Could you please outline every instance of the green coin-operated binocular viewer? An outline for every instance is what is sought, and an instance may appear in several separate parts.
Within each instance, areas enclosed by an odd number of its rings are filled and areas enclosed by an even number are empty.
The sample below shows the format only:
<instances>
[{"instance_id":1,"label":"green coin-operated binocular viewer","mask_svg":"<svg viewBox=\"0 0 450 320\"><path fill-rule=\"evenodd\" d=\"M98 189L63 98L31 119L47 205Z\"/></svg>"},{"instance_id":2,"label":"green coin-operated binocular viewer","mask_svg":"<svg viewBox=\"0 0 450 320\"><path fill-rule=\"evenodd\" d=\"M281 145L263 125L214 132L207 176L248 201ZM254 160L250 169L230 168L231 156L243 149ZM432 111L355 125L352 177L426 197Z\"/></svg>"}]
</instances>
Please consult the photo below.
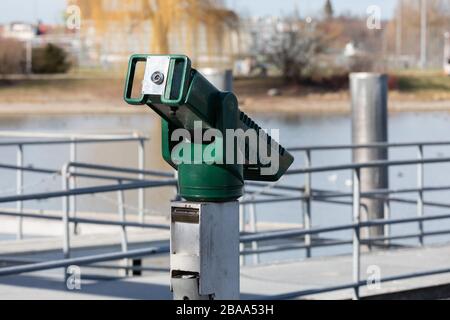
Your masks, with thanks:
<instances>
[{"instance_id":1,"label":"green coin-operated binocular viewer","mask_svg":"<svg viewBox=\"0 0 450 320\"><path fill-rule=\"evenodd\" d=\"M171 216L171 284L176 299L239 299L239 205L236 200L243 195L244 180L276 182L287 170L293 162L293 156L269 136L249 117L238 109L238 100L233 93L220 91L192 67L188 57L180 55L133 55L130 59L124 95L125 101L133 105L147 105L162 117L162 156L178 173L179 194L188 202L172 203ZM136 98L132 96L136 65L141 62L146 64L141 94Z\"/></svg>"},{"instance_id":2,"label":"green coin-operated binocular viewer","mask_svg":"<svg viewBox=\"0 0 450 320\"><path fill-rule=\"evenodd\" d=\"M133 55L130 60L125 93L126 102L133 105L147 105L162 117L162 156L174 169L178 170L180 195L187 200L221 202L238 199L243 193L244 180L265 181L276 181L282 176L293 162L294 157L269 136L250 118L238 109L238 103L234 93L222 92L217 89L196 70L191 68L191 61L185 56ZM197 132L202 138L206 130L215 129L216 134L211 141L186 141L180 145L180 141L172 141L175 129L186 129L193 137ZM145 72L141 97L131 98L135 70L138 62L146 62ZM276 166L268 162L277 162ZM258 145L260 140L265 145Z\"/></svg>"}]
</instances>

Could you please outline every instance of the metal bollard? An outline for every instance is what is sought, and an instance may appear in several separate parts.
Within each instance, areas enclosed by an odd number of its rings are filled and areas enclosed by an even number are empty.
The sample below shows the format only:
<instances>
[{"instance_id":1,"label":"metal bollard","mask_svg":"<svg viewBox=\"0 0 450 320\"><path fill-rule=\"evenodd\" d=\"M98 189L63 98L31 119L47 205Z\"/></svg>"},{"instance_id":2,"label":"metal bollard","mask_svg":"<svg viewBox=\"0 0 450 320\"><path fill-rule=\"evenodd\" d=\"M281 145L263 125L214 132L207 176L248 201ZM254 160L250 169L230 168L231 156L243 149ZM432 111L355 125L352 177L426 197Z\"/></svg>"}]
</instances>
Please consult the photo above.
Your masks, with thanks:
<instances>
[{"instance_id":1,"label":"metal bollard","mask_svg":"<svg viewBox=\"0 0 450 320\"><path fill-rule=\"evenodd\" d=\"M353 144L361 144L384 143L388 141L388 129L387 124L388 120L387 99L388 94L387 75L368 73L354 73L350 75L350 85L352 109L352 140ZM366 192L388 188L388 167L379 167L377 168L366 168L361 170L361 192ZM353 150L353 159L354 163L368 162L388 159L388 152L387 148L358 148ZM384 215L384 199L362 199L362 203L367 207L367 213L363 214L362 220L367 220L382 219ZM367 228L364 233L364 237L371 237L382 236L384 232L383 226Z\"/></svg>"}]
</instances>

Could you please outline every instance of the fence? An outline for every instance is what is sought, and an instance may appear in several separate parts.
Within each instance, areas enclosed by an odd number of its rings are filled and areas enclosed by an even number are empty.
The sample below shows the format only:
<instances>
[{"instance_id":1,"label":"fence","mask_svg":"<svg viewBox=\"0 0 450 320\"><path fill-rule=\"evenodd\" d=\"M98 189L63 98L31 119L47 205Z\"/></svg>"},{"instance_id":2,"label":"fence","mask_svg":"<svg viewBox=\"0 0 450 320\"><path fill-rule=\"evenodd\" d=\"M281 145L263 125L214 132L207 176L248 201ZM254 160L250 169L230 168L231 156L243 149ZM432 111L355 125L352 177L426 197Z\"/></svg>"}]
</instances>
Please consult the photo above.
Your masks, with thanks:
<instances>
[{"instance_id":1,"label":"fence","mask_svg":"<svg viewBox=\"0 0 450 320\"><path fill-rule=\"evenodd\" d=\"M241 200L241 231L244 231L244 212L248 211L251 229L241 234L241 256L252 255L256 264L259 260L259 255L265 253L301 249L307 251L307 257L312 257L312 248L328 246L352 245L353 265L353 283L295 292L269 298L290 299L312 294L352 288L355 300L359 298L360 287L367 283L360 277L361 253L362 245L390 247L396 239L417 238L423 246L424 238L439 235L450 234L450 230L432 231L426 232L423 227L424 221L450 220L450 214L425 215L424 207L450 208L450 204L433 201L424 201L424 193L450 190L450 185L428 187L424 186L425 165L450 163L450 158L424 158L424 148L432 146L450 146L450 141L436 142L388 143L361 145L315 146L291 148L292 152L298 153L302 152L305 156L305 167L288 171L287 175L299 175L304 177L304 186L275 183L248 183L245 196ZM64 259L45 263L34 263L24 266L16 266L0 269L0 276L63 267L73 264L89 264L102 261L129 259L168 252L168 246L163 246L146 250L128 250L126 227L134 227L168 229L168 225L145 224L143 219L138 222L126 222L125 215L123 191L128 190L139 190L171 186L177 188L173 173L145 170L142 160L138 169L89 164L76 161L76 152L71 152L70 161L59 170L23 167L23 147L29 144L53 144L64 143L72 146L79 143L88 143L138 141L138 154L143 158L145 137L136 136L122 136L82 137L78 136L44 141L40 140L1 142L0 146L17 146L17 165L0 165L0 169L17 170L17 195L0 198L0 203L16 202L17 206L16 212L0 212L0 215L18 217L20 223L25 218L61 220L63 227L63 246ZM70 223L75 224L81 223L98 224L121 227L122 252L79 258L70 258ZM336 150L351 150L357 148L406 148L417 147L418 155L417 159L380 161L364 163L323 166L312 166L312 152ZM364 168L405 166L412 165L417 166L417 188L375 190L360 192L360 171ZM303 228L258 232L256 205L300 201L303 205ZM118 221L79 218L74 215L71 199L81 195L113 192L117 192ZM324 227L312 227L313 216L312 205L314 201L352 207L353 219L351 223ZM62 178L62 191L28 194L22 194L21 177L25 171L47 174L57 174ZM341 192L312 188L313 175L319 172L352 171L352 192ZM24 213L22 203L26 200L62 198L61 216L39 215ZM361 198L371 198L382 199L385 203L385 218L380 220L361 221L361 211L365 208L361 203ZM391 219L390 206L392 202L416 205L416 216L398 219ZM391 235L389 226L406 223L418 223L419 232L404 235ZM315 241L314 236L343 230L352 230L352 238L327 241ZM450 272L450 268L424 272L400 275L381 279L381 282L412 278ZM99 179L115 182L110 184L86 188L77 188L74 178ZM385 229L384 236L361 239L361 229L382 225ZM293 241L277 245L260 246L262 242L281 239ZM412 200L393 195L416 193L418 199ZM94 174L82 172L83 168L102 172ZM143 197L139 202L143 218L144 206ZM246 248L245 244L250 244L250 248Z\"/></svg>"}]
</instances>

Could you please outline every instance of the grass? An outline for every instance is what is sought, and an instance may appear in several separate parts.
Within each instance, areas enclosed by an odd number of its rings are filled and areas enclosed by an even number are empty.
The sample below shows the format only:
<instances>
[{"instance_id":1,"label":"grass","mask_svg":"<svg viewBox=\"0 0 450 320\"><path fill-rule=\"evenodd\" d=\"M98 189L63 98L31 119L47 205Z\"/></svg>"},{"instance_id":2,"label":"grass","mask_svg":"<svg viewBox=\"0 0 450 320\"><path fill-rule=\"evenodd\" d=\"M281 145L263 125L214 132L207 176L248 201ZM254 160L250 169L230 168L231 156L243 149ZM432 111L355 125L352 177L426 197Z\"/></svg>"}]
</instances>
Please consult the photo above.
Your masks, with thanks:
<instances>
[{"instance_id":1,"label":"grass","mask_svg":"<svg viewBox=\"0 0 450 320\"><path fill-rule=\"evenodd\" d=\"M435 100L436 99L450 99L450 77L439 71L406 71L393 74L394 81L396 81L396 87L399 93L414 94L417 98L422 98Z\"/></svg>"}]
</instances>

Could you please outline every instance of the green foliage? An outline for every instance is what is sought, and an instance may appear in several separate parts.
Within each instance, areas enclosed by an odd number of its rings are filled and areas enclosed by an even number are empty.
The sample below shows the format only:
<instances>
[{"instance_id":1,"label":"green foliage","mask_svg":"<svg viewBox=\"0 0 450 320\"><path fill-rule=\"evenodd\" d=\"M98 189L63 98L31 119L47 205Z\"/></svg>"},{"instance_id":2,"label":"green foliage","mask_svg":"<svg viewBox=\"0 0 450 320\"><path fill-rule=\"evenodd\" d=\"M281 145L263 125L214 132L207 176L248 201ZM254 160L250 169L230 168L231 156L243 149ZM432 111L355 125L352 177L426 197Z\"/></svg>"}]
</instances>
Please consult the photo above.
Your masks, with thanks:
<instances>
[{"instance_id":1,"label":"green foliage","mask_svg":"<svg viewBox=\"0 0 450 320\"><path fill-rule=\"evenodd\" d=\"M405 92L430 91L435 91L450 92L450 77L446 76L441 73L435 73L431 72L427 73L421 72L412 72L406 73L401 73L396 76L398 89Z\"/></svg>"},{"instance_id":2,"label":"green foliage","mask_svg":"<svg viewBox=\"0 0 450 320\"><path fill-rule=\"evenodd\" d=\"M71 65L67 57L67 53L61 48L52 44L49 44L42 48L37 48L33 49L33 68L33 73L44 74L66 73L70 68Z\"/></svg>"}]
</instances>

